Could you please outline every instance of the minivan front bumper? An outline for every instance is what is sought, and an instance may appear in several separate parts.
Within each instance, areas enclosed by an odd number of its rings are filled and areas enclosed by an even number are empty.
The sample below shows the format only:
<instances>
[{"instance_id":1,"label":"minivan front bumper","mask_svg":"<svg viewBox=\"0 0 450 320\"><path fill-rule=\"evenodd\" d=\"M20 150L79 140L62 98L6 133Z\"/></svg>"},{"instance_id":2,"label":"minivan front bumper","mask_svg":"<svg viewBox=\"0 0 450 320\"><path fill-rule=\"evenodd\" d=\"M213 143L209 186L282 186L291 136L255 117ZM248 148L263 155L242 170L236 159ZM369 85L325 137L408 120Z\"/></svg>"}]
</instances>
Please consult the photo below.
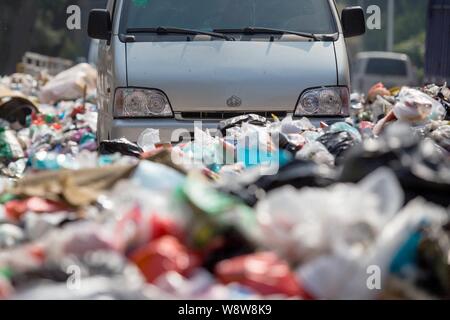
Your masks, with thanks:
<instances>
[{"instance_id":1,"label":"minivan front bumper","mask_svg":"<svg viewBox=\"0 0 450 320\"><path fill-rule=\"evenodd\" d=\"M126 138L131 141L136 142L143 131L149 128L159 130L161 142L164 143L172 143L180 141L181 136L176 134L176 130L182 129L187 134L182 136L186 139L188 135L194 132L194 128L195 124L199 129L205 130L206 129L214 130L218 128L219 121L200 121L196 123L193 121L182 121L174 119L116 119L112 121L111 131L109 135L111 139Z\"/></svg>"},{"instance_id":2,"label":"minivan front bumper","mask_svg":"<svg viewBox=\"0 0 450 320\"><path fill-rule=\"evenodd\" d=\"M172 119L115 119L113 120L108 134L111 139L125 138L131 141L136 142L143 131L149 128L159 130L161 142L164 143L175 143L181 141L181 137L186 139L192 136L195 127L204 130L209 129L212 135L216 134L218 131L217 129L220 122L219 120L212 121L202 120L195 121L193 120L179 120L171 118ZM326 118L309 118L313 125L319 127L321 122L329 124L344 121L346 118L338 117L328 117ZM180 136L180 130L181 130L185 133Z\"/></svg>"}]
</instances>

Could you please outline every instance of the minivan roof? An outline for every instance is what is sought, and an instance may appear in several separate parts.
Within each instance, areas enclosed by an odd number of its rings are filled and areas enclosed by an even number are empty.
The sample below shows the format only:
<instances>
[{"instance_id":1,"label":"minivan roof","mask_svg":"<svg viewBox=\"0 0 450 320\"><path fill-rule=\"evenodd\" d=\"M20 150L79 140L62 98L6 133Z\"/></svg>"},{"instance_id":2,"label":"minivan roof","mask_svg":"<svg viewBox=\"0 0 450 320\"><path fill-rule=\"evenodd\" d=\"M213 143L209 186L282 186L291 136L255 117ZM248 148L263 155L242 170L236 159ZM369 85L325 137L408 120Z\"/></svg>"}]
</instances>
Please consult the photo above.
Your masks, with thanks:
<instances>
[{"instance_id":1,"label":"minivan roof","mask_svg":"<svg viewBox=\"0 0 450 320\"><path fill-rule=\"evenodd\" d=\"M410 59L409 58L408 55L402 53L386 52L378 51L375 51L371 52L362 52L357 54L357 59L361 59L380 58L406 61Z\"/></svg>"}]
</instances>

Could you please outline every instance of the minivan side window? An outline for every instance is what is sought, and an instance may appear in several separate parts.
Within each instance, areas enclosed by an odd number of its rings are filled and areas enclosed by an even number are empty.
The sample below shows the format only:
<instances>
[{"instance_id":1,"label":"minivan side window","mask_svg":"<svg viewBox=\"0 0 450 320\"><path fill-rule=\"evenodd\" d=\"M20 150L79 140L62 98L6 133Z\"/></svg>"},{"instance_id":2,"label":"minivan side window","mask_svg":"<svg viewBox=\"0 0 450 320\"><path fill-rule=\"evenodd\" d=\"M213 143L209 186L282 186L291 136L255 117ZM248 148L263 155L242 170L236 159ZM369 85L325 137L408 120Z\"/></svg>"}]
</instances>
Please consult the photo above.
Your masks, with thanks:
<instances>
[{"instance_id":1,"label":"minivan side window","mask_svg":"<svg viewBox=\"0 0 450 320\"><path fill-rule=\"evenodd\" d=\"M366 74L375 75L400 76L407 76L408 74L406 61L396 59L376 58L370 58L368 62L366 70Z\"/></svg>"},{"instance_id":2,"label":"minivan side window","mask_svg":"<svg viewBox=\"0 0 450 320\"><path fill-rule=\"evenodd\" d=\"M258 27L282 29L286 30L322 34L332 34L337 32L337 28L331 8L329 0L188 0L125 0L123 13L122 32L126 33L126 29L145 28L154 28L165 26L211 31L215 29L239 29L249 27Z\"/></svg>"}]
</instances>

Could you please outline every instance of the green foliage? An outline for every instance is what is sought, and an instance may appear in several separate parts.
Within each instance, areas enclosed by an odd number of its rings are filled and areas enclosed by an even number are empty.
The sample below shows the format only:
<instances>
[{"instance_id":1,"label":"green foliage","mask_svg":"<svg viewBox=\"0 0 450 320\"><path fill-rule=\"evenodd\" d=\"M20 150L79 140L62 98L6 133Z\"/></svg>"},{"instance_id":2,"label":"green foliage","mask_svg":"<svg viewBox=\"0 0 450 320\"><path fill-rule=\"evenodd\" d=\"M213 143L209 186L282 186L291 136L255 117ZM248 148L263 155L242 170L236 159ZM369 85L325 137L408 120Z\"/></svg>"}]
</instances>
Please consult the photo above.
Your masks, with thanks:
<instances>
[{"instance_id":1,"label":"green foliage","mask_svg":"<svg viewBox=\"0 0 450 320\"><path fill-rule=\"evenodd\" d=\"M83 54L82 48L76 43L74 43L73 32L69 32L66 28L66 8L75 2L72 0L60 0L56 1L52 0L40 0L40 7L38 13L36 24L35 35L32 40L31 43L32 50L41 53L47 54L53 56L59 56L65 58L73 59Z\"/></svg>"},{"instance_id":2,"label":"green foliage","mask_svg":"<svg viewBox=\"0 0 450 320\"><path fill-rule=\"evenodd\" d=\"M423 68L425 61L424 62L425 52L425 44L426 34L424 30L418 34L402 42L396 44L394 51L408 54L412 61L414 65L419 69L417 71L419 79L421 82L424 76L424 68Z\"/></svg>"}]
</instances>

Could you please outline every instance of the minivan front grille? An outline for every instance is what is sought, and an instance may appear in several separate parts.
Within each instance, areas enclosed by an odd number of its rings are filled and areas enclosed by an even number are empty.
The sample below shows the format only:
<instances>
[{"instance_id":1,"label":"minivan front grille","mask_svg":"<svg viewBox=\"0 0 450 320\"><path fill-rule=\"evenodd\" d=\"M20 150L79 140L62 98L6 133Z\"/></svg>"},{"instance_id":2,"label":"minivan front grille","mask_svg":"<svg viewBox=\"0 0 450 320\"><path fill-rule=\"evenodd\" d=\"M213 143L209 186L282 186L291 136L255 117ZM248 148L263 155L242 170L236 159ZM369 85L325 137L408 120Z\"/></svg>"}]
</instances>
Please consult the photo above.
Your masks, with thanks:
<instances>
[{"instance_id":1,"label":"minivan front grille","mask_svg":"<svg viewBox=\"0 0 450 320\"><path fill-rule=\"evenodd\" d=\"M211 120L222 120L244 115L249 114L254 114L271 119L273 114L274 115L279 118L284 118L287 116L287 112L279 112L281 111L271 112L267 112L181 112L180 115L183 120L194 120L198 119Z\"/></svg>"}]
</instances>

